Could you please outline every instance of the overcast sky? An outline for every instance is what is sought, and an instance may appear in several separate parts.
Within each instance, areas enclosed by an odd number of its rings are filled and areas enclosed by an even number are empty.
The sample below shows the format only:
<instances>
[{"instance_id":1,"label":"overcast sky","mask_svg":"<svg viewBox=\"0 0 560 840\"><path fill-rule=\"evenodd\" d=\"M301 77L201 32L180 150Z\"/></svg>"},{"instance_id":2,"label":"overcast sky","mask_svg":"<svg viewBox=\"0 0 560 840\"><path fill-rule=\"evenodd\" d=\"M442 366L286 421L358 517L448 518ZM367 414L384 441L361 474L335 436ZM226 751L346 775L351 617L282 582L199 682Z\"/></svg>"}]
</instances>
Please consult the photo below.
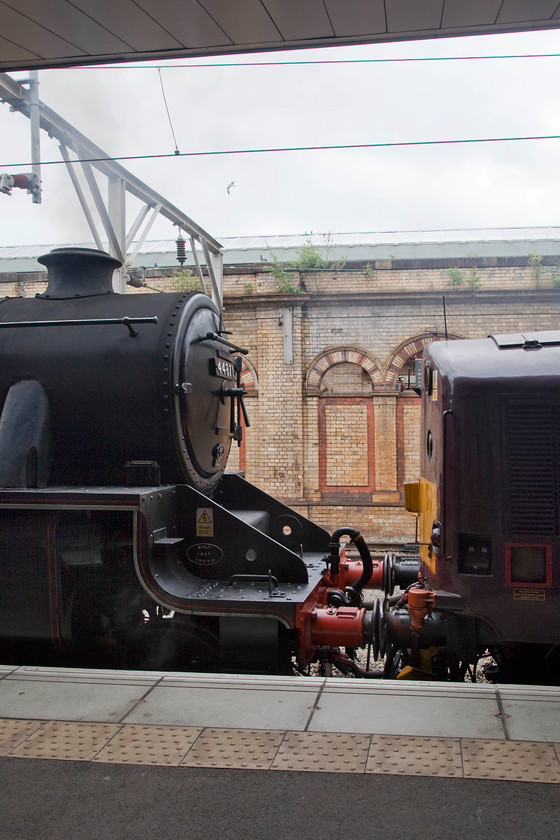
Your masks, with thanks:
<instances>
[{"instance_id":1,"label":"overcast sky","mask_svg":"<svg viewBox=\"0 0 560 840\"><path fill-rule=\"evenodd\" d=\"M560 31L235 56L161 64L161 74L178 147L181 152L300 146L560 134L560 58L527 58L495 60L277 66L277 62L540 53L560 53ZM181 209L218 239L224 236L494 227L560 226L560 140L529 142L315 151L205 157L172 157L147 161L126 161L123 165ZM40 71L40 98L112 156L173 153L175 144L165 109L158 71L152 66ZM34 206L26 193L15 189L11 197L0 195L0 245L86 243L92 240L63 164L43 167L43 204ZM28 166L9 170L6 165L30 161L29 120L0 104L0 172L27 171ZM176 230L164 219L158 220L148 239L175 238ZM61 160L57 145L42 132L42 160ZM274 63L269 67L193 67L193 65L227 63ZM133 221L138 206L130 205L129 218Z\"/></svg>"}]
</instances>

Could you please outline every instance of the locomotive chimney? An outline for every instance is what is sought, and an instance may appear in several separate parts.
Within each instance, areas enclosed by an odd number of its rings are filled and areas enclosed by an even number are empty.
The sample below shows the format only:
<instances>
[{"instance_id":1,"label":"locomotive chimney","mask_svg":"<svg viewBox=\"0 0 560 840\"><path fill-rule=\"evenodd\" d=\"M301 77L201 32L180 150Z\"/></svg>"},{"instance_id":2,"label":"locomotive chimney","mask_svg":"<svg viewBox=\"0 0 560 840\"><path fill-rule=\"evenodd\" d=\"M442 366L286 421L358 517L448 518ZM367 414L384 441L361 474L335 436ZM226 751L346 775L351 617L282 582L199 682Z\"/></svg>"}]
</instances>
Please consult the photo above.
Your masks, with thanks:
<instances>
[{"instance_id":1,"label":"locomotive chimney","mask_svg":"<svg viewBox=\"0 0 560 840\"><path fill-rule=\"evenodd\" d=\"M64 299L113 293L112 277L114 270L123 265L120 261L103 251L85 248L57 248L37 259L39 263L46 266L48 270L48 288L38 297L53 299Z\"/></svg>"}]
</instances>

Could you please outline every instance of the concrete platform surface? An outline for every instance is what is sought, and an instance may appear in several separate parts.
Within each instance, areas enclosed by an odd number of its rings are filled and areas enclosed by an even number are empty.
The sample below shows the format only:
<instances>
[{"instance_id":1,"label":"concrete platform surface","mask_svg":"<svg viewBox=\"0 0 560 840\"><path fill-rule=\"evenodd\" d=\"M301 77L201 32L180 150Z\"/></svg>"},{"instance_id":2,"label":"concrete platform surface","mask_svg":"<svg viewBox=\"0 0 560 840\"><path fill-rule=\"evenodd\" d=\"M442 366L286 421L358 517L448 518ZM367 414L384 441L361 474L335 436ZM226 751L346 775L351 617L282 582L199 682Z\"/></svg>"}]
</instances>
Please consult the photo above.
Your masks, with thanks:
<instances>
[{"instance_id":1,"label":"concrete platform surface","mask_svg":"<svg viewBox=\"0 0 560 840\"><path fill-rule=\"evenodd\" d=\"M279 677L87 670L0 666L0 755L9 758L52 759L98 763L314 772L504 780L560 784L560 689L548 687L505 686L292 677Z\"/></svg>"}]
</instances>

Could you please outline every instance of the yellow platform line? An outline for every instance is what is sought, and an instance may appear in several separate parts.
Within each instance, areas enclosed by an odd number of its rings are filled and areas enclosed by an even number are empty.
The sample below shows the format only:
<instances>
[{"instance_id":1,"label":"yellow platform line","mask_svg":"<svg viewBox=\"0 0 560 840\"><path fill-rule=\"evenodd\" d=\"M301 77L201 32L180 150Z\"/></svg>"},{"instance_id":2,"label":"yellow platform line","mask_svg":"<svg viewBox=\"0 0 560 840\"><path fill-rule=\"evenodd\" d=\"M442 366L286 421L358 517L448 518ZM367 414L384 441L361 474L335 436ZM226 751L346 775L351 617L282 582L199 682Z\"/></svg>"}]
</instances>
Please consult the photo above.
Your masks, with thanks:
<instances>
[{"instance_id":1,"label":"yellow platform line","mask_svg":"<svg viewBox=\"0 0 560 840\"><path fill-rule=\"evenodd\" d=\"M437 777L535 782L560 784L560 744L541 742L334 733L260 730L58 721L11 719L0 719L0 756L10 758L50 759L123 764L286 771L303 771Z\"/></svg>"}]
</instances>

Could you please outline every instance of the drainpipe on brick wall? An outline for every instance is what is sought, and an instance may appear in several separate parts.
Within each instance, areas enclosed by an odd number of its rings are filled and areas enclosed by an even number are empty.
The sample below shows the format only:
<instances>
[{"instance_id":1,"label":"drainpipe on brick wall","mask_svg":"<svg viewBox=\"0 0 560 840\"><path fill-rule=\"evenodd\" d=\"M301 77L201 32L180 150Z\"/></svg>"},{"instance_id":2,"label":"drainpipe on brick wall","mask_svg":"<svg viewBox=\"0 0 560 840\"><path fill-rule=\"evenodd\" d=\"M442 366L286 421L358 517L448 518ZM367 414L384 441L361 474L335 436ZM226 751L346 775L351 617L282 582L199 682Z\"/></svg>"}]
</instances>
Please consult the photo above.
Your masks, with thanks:
<instances>
[{"instance_id":1,"label":"drainpipe on brick wall","mask_svg":"<svg viewBox=\"0 0 560 840\"><path fill-rule=\"evenodd\" d=\"M282 317L283 325L284 355L284 364L293 364L293 309L291 308L284 308Z\"/></svg>"}]
</instances>

